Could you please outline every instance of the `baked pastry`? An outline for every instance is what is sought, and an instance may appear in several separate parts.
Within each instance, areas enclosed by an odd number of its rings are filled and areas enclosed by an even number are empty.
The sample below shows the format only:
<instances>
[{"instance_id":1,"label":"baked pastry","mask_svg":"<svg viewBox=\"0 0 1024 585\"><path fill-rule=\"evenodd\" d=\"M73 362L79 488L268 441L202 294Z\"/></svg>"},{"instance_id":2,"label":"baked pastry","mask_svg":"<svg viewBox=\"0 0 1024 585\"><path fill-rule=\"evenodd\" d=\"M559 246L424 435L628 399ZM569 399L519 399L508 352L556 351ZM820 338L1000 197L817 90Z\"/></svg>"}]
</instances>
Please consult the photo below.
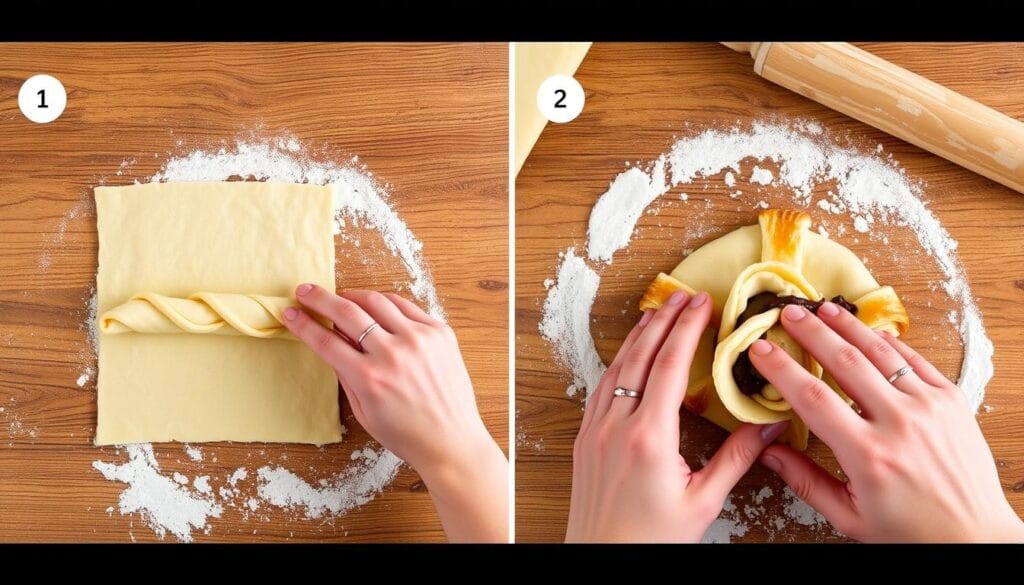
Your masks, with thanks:
<instances>
[{"instance_id":1,"label":"baked pastry","mask_svg":"<svg viewBox=\"0 0 1024 585\"><path fill-rule=\"evenodd\" d=\"M747 351L756 339L766 338L776 343L812 374L823 379L848 402L852 402L820 364L785 332L778 319L785 304L801 304L813 310L827 299L844 306L872 329L885 331L898 336L906 331L910 321L904 306L891 286L880 286L857 256L840 244L810 231L810 215L791 210L765 210L759 214L759 225L742 227L705 245L687 257L668 275L661 273L651 283L641 299L640 310L660 307L675 290L708 292L713 302L712 323L703 334L691 369L684 405L688 408L730 431L743 422L763 424L791 420L790 426L779 440L801 450L807 447L808 429L779 392L752 367Z\"/></svg>"}]
</instances>

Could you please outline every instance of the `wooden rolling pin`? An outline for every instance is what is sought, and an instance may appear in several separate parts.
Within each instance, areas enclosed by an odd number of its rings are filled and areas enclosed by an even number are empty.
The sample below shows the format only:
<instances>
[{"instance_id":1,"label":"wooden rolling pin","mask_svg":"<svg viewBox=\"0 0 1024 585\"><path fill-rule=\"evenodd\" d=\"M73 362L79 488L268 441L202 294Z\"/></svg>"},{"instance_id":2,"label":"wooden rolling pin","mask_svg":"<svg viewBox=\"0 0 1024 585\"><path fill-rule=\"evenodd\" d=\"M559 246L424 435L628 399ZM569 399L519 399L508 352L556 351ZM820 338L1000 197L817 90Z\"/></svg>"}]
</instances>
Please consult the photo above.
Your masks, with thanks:
<instances>
[{"instance_id":1,"label":"wooden rolling pin","mask_svg":"<svg viewBox=\"0 0 1024 585\"><path fill-rule=\"evenodd\" d=\"M761 42L757 43L722 43L733 50L750 54L755 60L754 71L762 77L835 110L873 126L1024 194L1024 124L980 103L846 43L792 42Z\"/></svg>"}]
</instances>

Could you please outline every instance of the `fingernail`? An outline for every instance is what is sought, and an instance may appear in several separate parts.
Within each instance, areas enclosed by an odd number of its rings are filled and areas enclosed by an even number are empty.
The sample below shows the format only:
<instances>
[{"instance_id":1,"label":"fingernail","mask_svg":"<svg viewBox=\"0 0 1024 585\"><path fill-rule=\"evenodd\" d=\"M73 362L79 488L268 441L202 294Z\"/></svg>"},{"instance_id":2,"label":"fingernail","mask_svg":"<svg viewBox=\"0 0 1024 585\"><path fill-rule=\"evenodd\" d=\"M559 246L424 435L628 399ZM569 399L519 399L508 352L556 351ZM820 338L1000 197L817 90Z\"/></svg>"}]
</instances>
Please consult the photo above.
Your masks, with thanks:
<instances>
[{"instance_id":1,"label":"fingernail","mask_svg":"<svg viewBox=\"0 0 1024 585\"><path fill-rule=\"evenodd\" d=\"M790 421L781 421L776 423L768 425L763 425L760 432L762 438L767 442L773 441L784 432Z\"/></svg>"},{"instance_id":2,"label":"fingernail","mask_svg":"<svg viewBox=\"0 0 1024 585\"><path fill-rule=\"evenodd\" d=\"M704 304L707 301L708 297L707 293L703 292L699 292L693 299L690 303L689 308L698 308Z\"/></svg>"},{"instance_id":3,"label":"fingernail","mask_svg":"<svg viewBox=\"0 0 1024 585\"><path fill-rule=\"evenodd\" d=\"M772 344L762 339L758 339L750 346L750 351L756 355L766 355L772 351Z\"/></svg>"},{"instance_id":4,"label":"fingernail","mask_svg":"<svg viewBox=\"0 0 1024 585\"><path fill-rule=\"evenodd\" d=\"M639 326L642 327L646 325L650 320L653 316L656 310L648 310L644 312L644 313L639 322Z\"/></svg>"},{"instance_id":5,"label":"fingernail","mask_svg":"<svg viewBox=\"0 0 1024 585\"><path fill-rule=\"evenodd\" d=\"M283 310L283 315L286 320L291 321L295 319L298 316L299 310L293 307L288 307Z\"/></svg>"},{"instance_id":6,"label":"fingernail","mask_svg":"<svg viewBox=\"0 0 1024 585\"><path fill-rule=\"evenodd\" d=\"M840 312L839 308L836 304L829 302L825 302L820 305L817 311L818 314L822 314L826 316L831 317L837 316Z\"/></svg>"},{"instance_id":7,"label":"fingernail","mask_svg":"<svg viewBox=\"0 0 1024 585\"><path fill-rule=\"evenodd\" d=\"M783 309L783 314L786 319L793 322L801 320L806 316L807 312L804 308L798 305L788 305Z\"/></svg>"},{"instance_id":8,"label":"fingernail","mask_svg":"<svg viewBox=\"0 0 1024 585\"><path fill-rule=\"evenodd\" d=\"M876 330L876 334L877 334L884 339L888 340L892 338L892 336L889 332L882 330Z\"/></svg>"},{"instance_id":9,"label":"fingernail","mask_svg":"<svg viewBox=\"0 0 1024 585\"><path fill-rule=\"evenodd\" d=\"M310 292L313 288L313 284L302 284L296 288L296 292L297 296L303 296Z\"/></svg>"},{"instance_id":10,"label":"fingernail","mask_svg":"<svg viewBox=\"0 0 1024 585\"><path fill-rule=\"evenodd\" d=\"M683 291L675 291L669 298L667 302L668 305L678 305L685 301L688 295Z\"/></svg>"},{"instance_id":11,"label":"fingernail","mask_svg":"<svg viewBox=\"0 0 1024 585\"><path fill-rule=\"evenodd\" d=\"M778 472L781 470L782 464L780 460L776 457L769 454L766 454L761 456L760 460L762 464L770 470L774 472Z\"/></svg>"}]
</instances>

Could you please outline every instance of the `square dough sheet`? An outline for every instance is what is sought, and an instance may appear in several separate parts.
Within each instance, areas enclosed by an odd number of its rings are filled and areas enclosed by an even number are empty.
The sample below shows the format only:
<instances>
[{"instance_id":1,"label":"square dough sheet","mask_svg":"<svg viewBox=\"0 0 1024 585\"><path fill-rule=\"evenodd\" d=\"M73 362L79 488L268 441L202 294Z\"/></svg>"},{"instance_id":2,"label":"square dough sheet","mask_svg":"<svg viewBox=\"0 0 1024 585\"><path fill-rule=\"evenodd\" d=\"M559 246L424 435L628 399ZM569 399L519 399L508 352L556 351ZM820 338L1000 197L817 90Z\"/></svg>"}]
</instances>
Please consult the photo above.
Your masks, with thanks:
<instances>
[{"instance_id":1,"label":"square dough sheet","mask_svg":"<svg viewBox=\"0 0 1024 585\"><path fill-rule=\"evenodd\" d=\"M145 291L180 298L200 291L292 297L295 285L308 281L335 290L332 188L311 185L247 182L193 182L95 188L99 250L97 289L99 315ZM337 382L334 372L301 342L285 339L263 339L229 335L125 333L99 336L98 419L95 443L99 445L170 441L199 442L223 440L325 444L341 440Z\"/></svg>"}]
</instances>

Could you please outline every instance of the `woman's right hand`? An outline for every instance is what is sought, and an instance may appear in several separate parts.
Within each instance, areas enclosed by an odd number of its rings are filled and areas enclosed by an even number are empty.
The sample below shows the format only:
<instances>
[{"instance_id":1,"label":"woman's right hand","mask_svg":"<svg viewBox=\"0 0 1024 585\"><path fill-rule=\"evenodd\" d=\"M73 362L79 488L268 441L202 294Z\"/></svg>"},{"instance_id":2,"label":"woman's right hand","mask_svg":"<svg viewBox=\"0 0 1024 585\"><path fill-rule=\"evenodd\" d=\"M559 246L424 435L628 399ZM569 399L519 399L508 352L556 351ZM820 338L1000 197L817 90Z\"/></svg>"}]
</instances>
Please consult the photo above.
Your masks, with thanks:
<instances>
[{"instance_id":1,"label":"woman's right hand","mask_svg":"<svg viewBox=\"0 0 1024 585\"><path fill-rule=\"evenodd\" d=\"M993 457L962 392L925 359L894 337L872 331L849 312L832 303L823 303L816 316L801 306L788 305L780 319L785 330L817 359L861 409L861 415L852 409L825 383L808 373L781 349L767 341L759 340L749 349L753 364L781 393L817 436L830 446L849 481L839 481L804 455L784 445L772 445L761 455L761 463L778 473L801 498L822 513L838 530L855 539L874 542L921 541L1024 541L1024 522L1014 513L1002 490ZM889 383L887 378L908 363L914 370Z\"/></svg>"}]
</instances>

